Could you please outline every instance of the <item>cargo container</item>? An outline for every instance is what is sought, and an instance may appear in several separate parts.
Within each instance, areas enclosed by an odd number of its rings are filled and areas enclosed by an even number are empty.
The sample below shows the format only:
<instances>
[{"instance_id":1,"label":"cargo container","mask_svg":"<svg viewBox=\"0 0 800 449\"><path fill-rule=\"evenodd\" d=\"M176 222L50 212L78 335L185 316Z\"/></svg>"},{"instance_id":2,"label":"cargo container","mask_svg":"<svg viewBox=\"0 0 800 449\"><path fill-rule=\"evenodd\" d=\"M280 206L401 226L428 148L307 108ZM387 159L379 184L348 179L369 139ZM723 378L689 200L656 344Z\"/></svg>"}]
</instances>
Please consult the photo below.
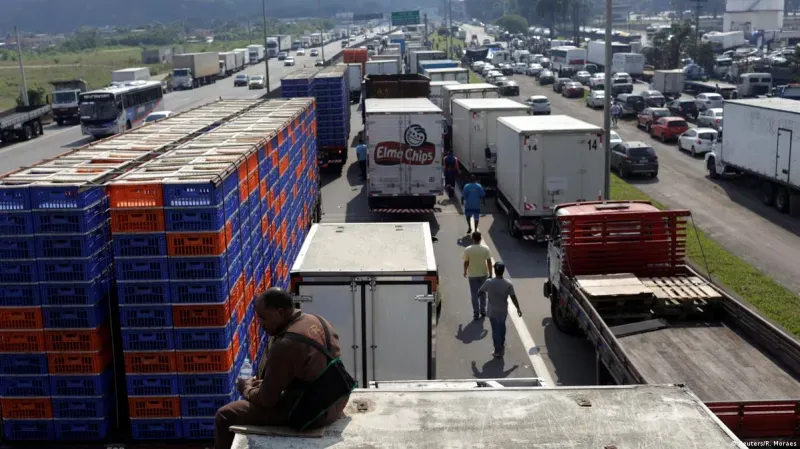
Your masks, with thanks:
<instances>
[{"instance_id":1,"label":"cargo container","mask_svg":"<svg viewBox=\"0 0 800 449\"><path fill-rule=\"evenodd\" d=\"M409 62L408 64L412 73L419 73L419 63L423 61L434 60L443 60L447 59L445 51L433 50L429 50L419 51L415 50L409 52Z\"/></svg>"},{"instance_id":2,"label":"cargo container","mask_svg":"<svg viewBox=\"0 0 800 449\"><path fill-rule=\"evenodd\" d=\"M430 94L430 79L424 76L411 74L405 75L377 75L365 76L364 80L362 100L362 118L366 123L365 108L364 103L367 98L427 98Z\"/></svg>"},{"instance_id":3,"label":"cargo container","mask_svg":"<svg viewBox=\"0 0 800 449\"><path fill-rule=\"evenodd\" d=\"M423 74L431 79L431 81L456 81L460 83L467 84L469 83L469 71L464 68L426 68Z\"/></svg>"},{"instance_id":4,"label":"cargo container","mask_svg":"<svg viewBox=\"0 0 800 449\"><path fill-rule=\"evenodd\" d=\"M800 213L800 124L800 109L797 101L783 98L726 100L723 107L724 125L721 141L715 144L712 151L705 156L707 169L711 178L719 178L734 175L748 176L756 180L761 192L761 197L764 204L773 206L783 212ZM765 123L774 124L766 127Z\"/></svg>"},{"instance_id":5,"label":"cargo container","mask_svg":"<svg viewBox=\"0 0 800 449\"><path fill-rule=\"evenodd\" d=\"M233 52L220 52L218 56L219 58L219 69L218 78L224 78L232 75L236 70L236 54Z\"/></svg>"},{"instance_id":6,"label":"cargo container","mask_svg":"<svg viewBox=\"0 0 800 449\"><path fill-rule=\"evenodd\" d=\"M112 72L112 83L122 83L136 81L149 81L151 76L149 67L140 67L138 68L129 68L117 70Z\"/></svg>"},{"instance_id":7,"label":"cargo container","mask_svg":"<svg viewBox=\"0 0 800 449\"><path fill-rule=\"evenodd\" d=\"M291 49L292 39L291 35L278 35L276 36L272 36L267 38L266 43L266 54L268 58L273 58L277 57L280 52L287 52Z\"/></svg>"},{"instance_id":8,"label":"cargo container","mask_svg":"<svg viewBox=\"0 0 800 449\"><path fill-rule=\"evenodd\" d=\"M194 53L175 55L173 61L172 85L174 90L185 89L191 89L214 83L219 72L219 58L218 53L210 52L203 53Z\"/></svg>"},{"instance_id":9,"label":"cargo container","mask_svg":"<svg viewBox=\"0 0 800 449\"><path fill-rule=\"evenodd\" d=\"M398 60L383 60L379 61L366 61L366 75L397 75L401 73L401 68Z\"/></svg>"},{"instance_id":10,"label":"cargo container","mask_svg":"<svg viewBox=\"0 0 800 449\"><path fill-rule=\"evenodd\" d=\"M233 51L235 55L235 71L238 72L244 69L247 65L249 56L247 48L241 48L235 49Z\"/></svg>"},{"instance_id":11,"label":"cargo container","mask_svg":"<svg viewBox=\"0 0 800 449\"><path fill-rule=\"evenodd\" d=\"M654 73L651 85L651 89L659 91L667 98L679 98L683 91L684 83L684 74L682 69L677 69L673 70L656 70Z\"/></svg>"},{"instance_id":12,"label":"cargo container","mask_svg":"<svg viewBox=\"0 0 800 449\"><path fill-rule=\"evenodd\" d=\"M441 110L426 98L366 98L365 103L365 130L368 149L367 180L367 193L369 210L374 212L419 214L432 212L438 195L442 193L442 143L443 126Z\"/></svg>"},{"instance_id":13,"label":"cargo container","mask_svg":"<svg viewBox=\"0 0 800 449\"><path fill-rule=\"evenodd\" d=\"M418 68L417 73L424 74L426 70L431 69L435 69L458 68L460 63L450 60L426 60L418 63Z\"/></svg>"},{"instance_id":14,"label":"cargo container","mask_svg":"<svg viewBox=\"0 0 800 449\"><path fill-rule=\"evenodd\" d=\"M497 159L496 170L498 207L508 216L508 231L512 236L530 238L539 241L546 239L554 218L553 212L556 205L569 202L591 200L602 196L607 173L605 169L601 128L568 116L553 115L532 117L500 117L497 124Z\"/></svg>"},{"instance_id":15,"label":"cargo container","mask_svg":"<svg viewBox=\"0 0 800 449\"><path fill-rule=\"evenodd\" d=\"M443 114L449 125L452 125L451 117L452 119L451 111L452 101L461 98L501 98L498 86L486 83L475 83L469 84L447 85L443 86L441 91L442 97L442 104Z\"/></svg>"},{"instance_id":16,"label":"cargo container","mask_svg":"<svg viewBox=\"0 0 800 449\"><path fill-rule=\"evenodd\" d=\"M318 163L321 168L334 167L344 167L347 161L349 144L351 108L347 77L348 68L344 65L337 65L322 69L314 78L315 99L317 97L317 133Z\"/></svg>"},{"instance_id":17,"label":"cargo container","mask_svg":"<svg viewBox=\"0 0 800 449\"><path fill-rule=\"evenodd\" d=\"M601 40L593 41L588 42L587 51L587 63L596 64L601 71L605 68L605 42ZM611 42L612 62L613 60L613 55L617 53L632 53L632 49L630 44L615 42Z\"/></svg>"},{"instance_id":18,"label":"cargo container","mask_svg":"<svg viewBox=\"0 0 800 449\"><path fill-rule=\"evenodd\" d=\"M736 48L747 44L748 43L744 36L744 32L740 30L739 31L719 32L715 31L704 34L701 38L702 42L710 43L715 52L722 52Z\"/></svg>"},{"instance_id":19,"label":"cargo container","mask_svg":"<svg viewBox=\"0 0 800 449\"><path fill-rule=\"evenodd\" d=\"M366 73L366 63L369 59L368 55L368 51L365 47L364 49L358 48L347 48L343 50L343 63L360 63L362 66L362 73Z\"/></svg>"},{"instance_id":20,"label":"cargo container","mask_svg":"<svg viewBox=\"0 0 800 449\"><path fill-rule=\"evenodd\" d=\"M264 45L253 44L247 46L248 54L248 63L251 65L256 64L264 60L265 56L265 49Z\"/></svg>"},{"instance_id":21,"label":"cargo container","mask_svg":"<svg viewBox=\"0 0 800 449\"><path fill-rule=\"evenodd\" d=\"M638 53L615 53L612 57L612 73L617 73L621 72L629 74L633 79L641 79L643 74L645 62L644 56Z\"/></svg>"},{"instance_id":22,"label":"cargo container","mask_svg":"<svg viewBox=\"0 0 800 449\"><path fill-rule=\"evenodd\" d=\"M326 317L337 331L342 352L341 359L347 370L361 386L376 381L435 379L432 353L438 301L437 288L439 278L429 223L327 223L313 225L291 270L292 292L302 311ZM402 336L403 345L390 344ZM341 256L332 258L331 253Z\"/></svg>"},{"instance_id":23,"label":"cargo container","mask_svg":"<svg viewBox=\"0 0 800 449\"><path fill-rule=\"evenodd\" d=\"M443 108L442 101L442 87L449 85L459 85L460 83L456 81L431 81L430 86L430 94L428 98L441 109Z\"/></svg>"},{"instance_id":24,"label":"cargo container","mask_svg":"<svg viewBox=\"0 0 800 449\"><path fill-rule=\"evenodd\" d=\"M506 98L490 99L470 99L454 99L452 103L452 147L464 173L476 176L486 189L494 189L496 184L495 179L495 166L498 159L498 140L497 129L499 117L526 116L530 114L529 106Z\"/></svg>"},{"instance_id":25,"label":"cargo container","mask_svg":"<svg viewBox=\"0 0 800 449\"><path fill-rule=\"evenodd\" d=\"M362 85L364 76L362 70L362 65L358 63L347 63L348 70L347 71L348 87L350 94L350 103L356 103L361 99Z\"/></svg>"}]
</instances>

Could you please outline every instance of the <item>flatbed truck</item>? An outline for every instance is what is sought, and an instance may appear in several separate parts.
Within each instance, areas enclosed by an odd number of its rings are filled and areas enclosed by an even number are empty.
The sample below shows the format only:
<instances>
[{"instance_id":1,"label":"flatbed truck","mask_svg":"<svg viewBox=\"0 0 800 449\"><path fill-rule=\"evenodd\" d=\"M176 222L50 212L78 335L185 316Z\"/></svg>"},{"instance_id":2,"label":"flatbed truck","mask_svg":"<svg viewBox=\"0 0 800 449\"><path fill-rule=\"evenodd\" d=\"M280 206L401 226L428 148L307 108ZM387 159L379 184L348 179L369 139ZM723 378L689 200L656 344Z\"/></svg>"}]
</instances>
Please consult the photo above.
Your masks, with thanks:
<instances>
[{"instance_id":1,"label":"flatbed truck","mask_svg":"<svg viewBox=\"0 0 800 449\"><path fill-rule=\"evenodd\" d=\"M0 143L6 143L14 141L26 141L43 134L43 123L49 123L52 119L52 108L48 103L47 105L27 106L20 106L12 108L0 113Z\"/></svg>"},{"instance_id":2,"label":"flatbed truck","mask_svg":"<svg viewBox=\"0 0 800 449\"><path fill-rule=\"evenodd\" d=\"M691 80L684 80L684 91L691 94L696 95L700 93L718 93L723 96L724 99L730 99L735 97L738 95L737 86L729 83L713 81Z\"/></svg>"},{"instance_id":3,"label":"flatbed truck","mask_svg":"<svg viewBox=\"0 0 800 449\"><path fill-rule=\"evenodd\" d=\"M683 210L661 211L643 200L560 204L554 211L556 219L548 245L549 278L544 285L544 295L551 300L551 315L556 328L570 335L586 337L596 349L598 384L640 385L683 382L741 438L797 437L800 412L800 345L795 339L760 316L687 264L684 258L686 229L691 212Z\"/></svg>"}]
</instances>

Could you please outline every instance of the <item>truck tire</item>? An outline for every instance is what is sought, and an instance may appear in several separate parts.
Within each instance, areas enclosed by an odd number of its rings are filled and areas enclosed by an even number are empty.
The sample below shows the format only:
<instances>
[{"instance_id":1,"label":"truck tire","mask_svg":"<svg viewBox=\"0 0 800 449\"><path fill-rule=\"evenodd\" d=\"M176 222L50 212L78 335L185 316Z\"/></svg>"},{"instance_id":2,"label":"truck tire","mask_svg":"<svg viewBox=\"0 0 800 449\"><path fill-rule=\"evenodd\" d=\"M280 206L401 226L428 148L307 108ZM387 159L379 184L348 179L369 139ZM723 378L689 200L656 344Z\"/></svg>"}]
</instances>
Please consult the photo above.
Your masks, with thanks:
<instances>
[{"instance_id":1,"label":"truck tire","mask_svg":"<svg viewBox=\"0 0 800 449\"><path fill-rule=\"evenodd\" d=\"M43 129L41 124L39 121L35 121L33 125L34 125L34 132L36 136L43 135Z\"/></svg>"},{"instance_id":2,"label":"truck tire","mask_svg":"<svg viewBox=\"0 0 800 449\"><path fill-rule=\"evenodd\" d=\"M775 208L781 212L785 213L789 212L790 204L790 195L788 189L784 187L779 187L775 194Z\"/></svg>"},{"instance_id":3,"label":"truck tire","mask_svg":"<svg viewBox=\"0 0 800 449\"><path fill-rule=\"evenodd\" d=\"M772 183L768 181L763 181L761 187L761 195L762 201L766 206L771 206L775 205L775 197L776 199L775 189Z\"/></svg>"},{"instance_id":4,"label":"truck tire","mask_svg":"<svg viewBox=\"0 0 800 449\"><path fill-rule=\"evenodd\" d=\"M22 140L27 141L31 139L34 136L33 131L31 124L25 124L22 131L22 137L21 135Z\"/></svg>"},{"instance_id":5,"label":"truck tire","mask_svg":"<svg viewBox=\"0 0 800 449\"><path fill-rule=\"evenodd\" d=\"M556 298L551 298L551 319L556 328L563 333L575 337L583 337L585 336L574 317L570 316L566 310L559 306L559 300Z\"/></svg>"}]
</instances>

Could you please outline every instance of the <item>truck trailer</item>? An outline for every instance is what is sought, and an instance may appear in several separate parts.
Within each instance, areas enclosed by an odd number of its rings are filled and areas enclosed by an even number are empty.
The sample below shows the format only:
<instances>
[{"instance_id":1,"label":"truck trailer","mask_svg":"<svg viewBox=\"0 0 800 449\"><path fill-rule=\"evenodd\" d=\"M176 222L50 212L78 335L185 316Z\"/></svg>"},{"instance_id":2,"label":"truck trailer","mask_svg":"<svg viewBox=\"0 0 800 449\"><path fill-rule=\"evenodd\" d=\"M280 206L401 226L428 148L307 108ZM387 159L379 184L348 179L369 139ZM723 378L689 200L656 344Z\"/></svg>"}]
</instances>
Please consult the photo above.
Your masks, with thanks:
<instances>
[{"instance_id":1,"label":"truck trailer","mask_svg":"<svg viewBox=\"0 0 800 449\"><path fill-rule=\"evenodd\" d=\"M137 68L129 68L117 70L112 72L112 83L123 83L135 81L149 81L151 76L149 67L139 67Z\"/></svg>"},{"instance_id":2,"label":"truck trailer","mask_svg":"<svg viewBox=\"0 0 800 449\"><path fill-rule=\"evenodd\" d=\"M74 80L52 81L49 83L54 86L55 90L52 103L52 112L59 127L67 123L80 121L79 102L79 95L88 90L88 84L83 80L78 79Z\"/></svg>"},{"instance_id":3,"label":"truck trailer","mask_svg":"<svg viewBox=\"0 0 800 449\"><path fill-rule=\"evenodd\" d=\"M193 53L174 55L173 60L172 86L174 90L185 89L191 89L214 83L219 72L219 57L218 53L210 52Z\"/></svg>"},{"instance_id":4,"label":"truck trailer","mask_svg":"<svg viewBox=\"0 0 800 449\"><path fill-rule=\"evenodd\" d=\"M442 60L447 58L445 51L435 50L429 50L419 51L415 50L409 52L409 57L408 65L412 73L419 73L418 68L419 63L423 61L434 60Z\"/></svg>"},{"instance_id":5,"label":"truck trailer","mask_svg":"<svg viewBox=\"0 0 800 449\"><path fill-rule=\"evenodd\" d=\"M627 73L634 79L641 79L643 75L645 62L644 56L638 53L614 53L612 57L612 73L621 73L619 72Z\"/></svg>"},{"instance_id":6,"label":"truck trailer","mask_svg":"<svg viewBox=\"0 0 800 449\"><path fill-rule=\"evenodd\" d=\"M218 78L224 78L232 75L236 70L236 54L233 52L221 52L218 54L219 62L219 69Z\"/></svg>"},{"instance_id":7,"label":"truck trailer","mask_svg":"<svg viewBox=\"0 0 800 449\"><path fill-rule=\"evenodd\" d=\"M266 49L267 57L272 58L277 57L280 52L286 52L290 51L292 43L292 39L291 35L278 35L276 36L268 37L266 41Z\"/></svg>"},{"instance_id":8,"label":"truck trailer","mask_svg":"<svg viewBox=\"0 0 800 449\"><path fill-rule=\"evenodd\" d=\"M265 49L264 45L253 44L247 46L248 54L248 64L252 65L256 64L264 60L265 56Z\"/></svg>"},{"instance_id":9,"label":"truck trailer","mask_svg":"<svg viewBox=\"0 0 800 449\"><path fill-rule=\"evenodd\" d=\"M418 63L417 73L424 74L426 70L431 69L437 69L458 68L460 63L452 60L426 60Z\"/></svg>"},{"instance_id":10,"label":"truck trailer","mask_svg":"<svg viewBox=\"0 0 800 449\"><path fill-rule=\"evenodd\" d=\"M43 129L42 125L52 121L52 112L51 105L41 105L19 106L0 112L0 143L7 143L15 141L26 141L43 134Z\"/></svg>"},{"instance_id":11,"label":"truck trailer","mask_svg":"<svg viewBox=\"0 0 800 449\"><path fill-rule=\"evenodd\" d=\"M247 48L239 48L233 50L235 57L235 71L237 72L241 71L245 69L248 63L248 59L249 57Z\"/></svg>"},{"instance_id":12,"label":"truck trailer","mask_svg":"<svg viewBox=\"0 0 800 449\"><path fill-rule=\"evenodd\" d=\"M674 69L672 70L655 70L651 84L651 89L661 92L664 97L670 99L679 98L684 89L684 74L682 69Z\"/></svg>"},{"instance_id":13,"label":"truck trailer","mask_svg":"<svg viewBox=\"0 0 800 449\"><path fill-rule=\"evenodd\" d=\"M465 84L469 83L469 71L465 68L426 68L423 74L431 79L431 81L456 81Z\"/></svg>"},{"instance_id":14,"label":"truck trailer","mask_svg":"<svg viewBox=\"0 0 800 449\"><path fill-rule=\"evenodd\" d=\"M721 141L716 142L712 151L705 155L706 167L712 179L736 175L748 176L756 180L761 191L761 197L764 204L776 207L779 211L797 213L800 209L800 109L797 101L783 98L726 100L723 108L724 123Z\"/></svg>"},{"instance_id":15,"label":"truck trailer","mask_svg":"<svg viewBox=\"0 0 800 449\"><path fill-rule=\"evenodd\" d=\"M596 64L601 71L605 68L605 42L601 40L599 41L592 41L588 42L587 51L587 63ZM611 44L612 62L613 60L613 55L619 53L633 53L630 44L616 42L612 42Z\"/></svg>"},{"instance_id":16,"label":"truck trailer","mask_svg":"<svg viewBox=\"0 0 800 449\"><path fill-rule=\"evenodd\" d=\"M365 75L396 75L401 74L401 68L398 59L389 59L387 60L373 60L367 61L365 65L366 69Z\"/></svg>"},{"instance_id":17,"label":"truck trailer","mask_svg":"<svg viewBox=\"0 0 800 449\"><path fill-rule=\"evenodd\" d=\"M443 107L442 94L442 90L444 86L451 85L459 85L460 83L456 81L431 81L430 86L430 94L428 98L441 109Z\"/></svg>"},{"instance_id":18,"label":"truck trailer","mask_svg":"<svg viewBox=\"0 0 800 449\"><path fill-rule=\"evenodd\" d=\"M362 70L362 64L358 63L347 63L347 75L348 89L350 96L350 103L357 103L361 97L362 85L364 76Z\"/></svg>"}]
</instances>

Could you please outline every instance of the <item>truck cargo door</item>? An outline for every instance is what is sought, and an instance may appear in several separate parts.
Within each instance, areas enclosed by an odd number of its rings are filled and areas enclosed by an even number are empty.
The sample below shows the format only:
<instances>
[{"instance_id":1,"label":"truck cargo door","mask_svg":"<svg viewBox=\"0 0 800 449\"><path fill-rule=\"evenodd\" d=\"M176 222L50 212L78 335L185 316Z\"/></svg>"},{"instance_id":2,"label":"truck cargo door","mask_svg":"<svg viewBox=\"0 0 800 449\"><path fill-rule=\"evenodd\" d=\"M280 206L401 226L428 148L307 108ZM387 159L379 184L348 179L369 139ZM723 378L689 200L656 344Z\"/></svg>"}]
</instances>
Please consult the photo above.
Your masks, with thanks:
<instances>
[{"instance_id":1,"label":"truck cargo door","mask_svg":"<svg viewBox=\"0 0 800 449\"><path fill-rule=\"evenodd\" d=\"M403 180L403 147L404 143L402 133L404 128L402 123L403 117L395 114L372 114L367 117L366 125L368 152L368 195L385 196L394 196L402 194Z\"/></svg>"},{"instance_id":2,"label":"truck cargo door","mask_svg":"<svg viewBox=\"0 0 800 449\"><path fill-rule=\"evenodd\" d=\"M425 196L438 195L442 193L442 156L443 140L442 136L444 128L441 114L412 114L406 116L403 140L405 144L405 151L403 161L403 166L405 173L406 188L405 193L414 196Z\"/></svg>"},{"instance_id":3,"label":"truck cargo door","mask_svg":"<svg viewBox=\"0 0 800 449\"><path fill-rule=\"evenodd\" d=\"M791 130L780 128L778 130L777 140L776 179L786 182L789 182L789 174L791 155L792 150L791 146L793 134Z\"/></svg>"}]
</instances>

